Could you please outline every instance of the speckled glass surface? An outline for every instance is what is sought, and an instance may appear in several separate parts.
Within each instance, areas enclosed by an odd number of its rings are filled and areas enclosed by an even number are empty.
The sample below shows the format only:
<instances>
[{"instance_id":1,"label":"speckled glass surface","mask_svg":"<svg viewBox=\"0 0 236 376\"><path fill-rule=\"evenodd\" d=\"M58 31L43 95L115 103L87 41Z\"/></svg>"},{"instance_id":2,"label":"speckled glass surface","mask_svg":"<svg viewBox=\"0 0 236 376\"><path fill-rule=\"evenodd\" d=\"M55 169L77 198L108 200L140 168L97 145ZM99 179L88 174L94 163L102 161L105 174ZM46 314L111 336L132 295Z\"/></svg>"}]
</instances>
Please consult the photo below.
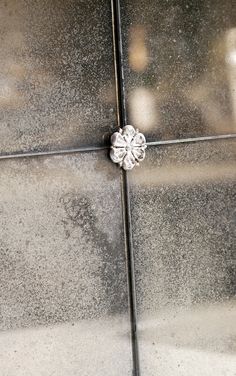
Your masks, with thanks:
<instances>
[{"instance_id":1,"label":"speckled glass surface","mask_svg":"<svg viewBox=\"0 0 236 376\"><path fill-rule=\"evenodd\" d=\"M5 153L34 150L47 150L69 148L87 145L104 145L108 135L112 132L116 124L113 55L110 0L79 1L47 0L36 1L20 0L8 0L0 2L0 153Z\"/></svg>"},{"instance_id":2,"label":"speckled glass surface","mask_svg":"<svg viewBox=\"0 0 236 376\"><path fill-rule=\"evenodd\" d=\"M235 251L236 239L235 213L236 193L236 141L220 141L205 143L148 148L147 157L139 169L134 170L129 174L131 195L131 203L138 311L138 331L140 352L141 376L187 376L193 373L197 376L234 376L236 372L236 347L235 343L236 331L236 255Z\"/></svg>"},{"instance_id":3,"label":"speckled glass surface","mask_svg":"<svg viewBox=\"0 0 236 376\"><path fill-rule=\"evenodd\" d=\"M122 219L120 184L120 173L107 158L104 152L85 154L0 161L0 168L0 344L1 376L32 376L113 375L131 375L132 368L126 266Z\"/></svg>"},{"instance_id":4,"label":"speckled glass surface","mask_svg":"<svg viewBox=\"0 0 236 376\"><path fill-rule=\"evenodd\" d=\"M124 68L126 98L128 113L128 122L139 128L146 135L148 140L181 138L230 133L236 133L236 16L236 4L234 0L177 1L173 0L121 0L124 49Z\"/></svg>"}]
</instances>

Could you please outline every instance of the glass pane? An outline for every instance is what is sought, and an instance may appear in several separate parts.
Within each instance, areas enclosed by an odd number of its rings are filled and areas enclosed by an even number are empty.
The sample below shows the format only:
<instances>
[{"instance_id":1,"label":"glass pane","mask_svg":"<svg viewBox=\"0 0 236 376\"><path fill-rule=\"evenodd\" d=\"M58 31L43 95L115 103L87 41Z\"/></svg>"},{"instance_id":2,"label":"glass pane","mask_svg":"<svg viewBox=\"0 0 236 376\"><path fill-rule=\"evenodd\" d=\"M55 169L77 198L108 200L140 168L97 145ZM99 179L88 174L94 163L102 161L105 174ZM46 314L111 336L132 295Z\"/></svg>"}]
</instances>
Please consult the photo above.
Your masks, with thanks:
<instances>
[{"instance_id":1,"label":"glass pane","mask_svg":"<svg viewBox=\"0 0 236 376\"><path fill-rule=\"evenodd\" d=\"M19 151L61 149L89 145L103 145L106 140L106 135L112 131L116 122L113 56L110 0L83 1L43 0L38 1L16 0L1 1L0 9L0 153Z\"/></svg>"},{"instance_id":2,"label":"glass pane","mask_svg":"<svg viewBox=\"0 0 236 376\"><path fill-rule=\"evenodd\" d=\"M236 371L236 274L235 231L236 153L236 141L221 141L171 146L148 149L147 157L140 168L133 171L130 175L132 218L138 305L138 323L140 348L141 372L142 376L187 376L193 373L197 376L234 376Z\"/></svg>"},{"instance_id":3,"label":"glass pane","mask_svg":"<svg viewBox=\"0 0 236 376\"><path fill-rule=\"evenodd\" d=\"M236 132L236 16L236 3L232 0L208 0L204 1L174 0L167 1L159 0L123 0L122 5L122 22L124 34L125 76L127 106L129 111L128 122L135 125L147 135L148 140L182 138Z\"/></svg>"},{"instance_id":4,"label":"glass pane","mask_svg":"<svg viewBox=\"0 0 236 376\"><path fill-rule=\"evenodd\" d=\"M113 375L131 375L132 370L125 255L120 190L120 176L103 152L77 155L2 161L0 171L0 223L0 344L1 374L12 376L32 375L36 376Z\"/></svg>"}]
</instances>

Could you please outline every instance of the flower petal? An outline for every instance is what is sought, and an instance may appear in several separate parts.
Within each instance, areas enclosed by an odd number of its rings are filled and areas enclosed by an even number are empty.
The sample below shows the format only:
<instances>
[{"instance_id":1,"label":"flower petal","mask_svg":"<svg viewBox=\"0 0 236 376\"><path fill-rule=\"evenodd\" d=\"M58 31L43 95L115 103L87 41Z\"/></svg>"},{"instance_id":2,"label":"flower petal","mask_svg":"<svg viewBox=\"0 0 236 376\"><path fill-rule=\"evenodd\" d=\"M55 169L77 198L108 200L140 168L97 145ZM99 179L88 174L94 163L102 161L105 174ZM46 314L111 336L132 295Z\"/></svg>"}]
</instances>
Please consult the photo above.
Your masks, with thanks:
<instances>
[{"instance_id":1,"label":"flower petal","mask_svg":"<svg viewBox=\"0 0 236 376\"><path fill-rule=\"evenodd\" d=\"M123 161L123 165L122 166L124 170L130 170L135 166L136 162L134 157L132 153L129 150L126 155Z\"/></svg>"},{"instance_id":2,"label":"flower petal","mask_svg":"<svg viewBox=\"0 0 236 376\"><path fill-rule=\"evenodd\" d=\"M135 130L133 126L129 125L127 125L123 128L123 132L122 133L125 140L129 143L131 142L135 134Z\"/></svg>"},{"instance_id":3,"label":"flower petal","mask_svg":"<svg viewBox=\"0 0 236 376\"><path fill-rule=\"evenodd\" d=\"M144 146L146 144L146 140L144 135L141 133L137 133L134 137L132 141L132 145L135 146Z\"/></svg>"},{"instance_id":4,"label":"flower petal","mask_svg":"<svg viewBox=\"0 0 236 376\"><path fill-rule=\"evenodd\" d=\"M114 163L118 163L122 162L126 154L126 149L124 148L120 148L122 147L116 148L115 147L110 150L110 156L111 158Z\"/></svg>"},{"instance_id":5,"label":"flower petal","mask_svg":"<svg viewBox=\"0 0 236 376\"><path fill-rule=\"evenodd\" d=\"M143 147L133 147L132 151L132 155L133 154L135 159L139 161L140 161L144 160L145 156L145 148Z\"/></svg>"},{"instance_id":6,"label":"flower petal","mask_svg":"<svg viewBox=\"0 0 236 376\"><path fill-rule=\"evenodd\" d=\"M121 133L117 132L115 132L111 137L111 144L116 147L124 147L126 146L126 142Z\"/></svg>"}]
</instances>

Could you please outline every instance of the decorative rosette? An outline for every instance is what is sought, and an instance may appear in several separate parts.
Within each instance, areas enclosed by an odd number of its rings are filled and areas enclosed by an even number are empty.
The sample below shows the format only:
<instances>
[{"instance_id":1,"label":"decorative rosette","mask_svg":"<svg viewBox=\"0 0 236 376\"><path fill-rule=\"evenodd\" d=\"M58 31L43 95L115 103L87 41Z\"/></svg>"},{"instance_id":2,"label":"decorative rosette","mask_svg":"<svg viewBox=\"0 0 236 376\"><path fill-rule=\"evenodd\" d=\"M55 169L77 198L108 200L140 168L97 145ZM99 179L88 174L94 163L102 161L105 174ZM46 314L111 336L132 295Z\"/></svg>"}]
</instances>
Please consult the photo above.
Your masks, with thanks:
<instances>
[{"instance_id":1,"label":"decorative rosette","mask_svg":"<svg viewBox=\"0 0 236 376\"><path fill-rule=\"evenodd\" d=\"M145 150L147 146L145 136L137 130L131 125L126 125L125 127L114 133L111 137L111 142L112 146L111 147L110 156L113 162L118 164L125 170L131 170L135 165L139 165L139 162L143 161L145 157Z\"/></svg>"}]
</instances>

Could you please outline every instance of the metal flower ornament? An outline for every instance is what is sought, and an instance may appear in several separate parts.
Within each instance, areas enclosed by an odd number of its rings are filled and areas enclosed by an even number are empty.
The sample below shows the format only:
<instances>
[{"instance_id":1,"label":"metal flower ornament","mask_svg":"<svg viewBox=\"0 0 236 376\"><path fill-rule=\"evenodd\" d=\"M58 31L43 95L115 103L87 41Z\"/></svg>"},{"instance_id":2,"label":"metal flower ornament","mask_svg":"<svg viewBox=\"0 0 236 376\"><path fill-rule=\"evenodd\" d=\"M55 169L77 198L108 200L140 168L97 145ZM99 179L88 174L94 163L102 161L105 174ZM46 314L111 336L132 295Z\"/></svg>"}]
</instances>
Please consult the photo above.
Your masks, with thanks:
<instances>
[{"instance_id":1,"label":"metal flower ornament","mask_svg":"<svg viewBox=\"0 0 236 376\"><path fill-rule=\"evenodd\" d=\"M126 125L125 127L114 133L111 137L111 144L110 156L113 162L118 164L125 170L131 170L134 166L139 165L139 162L143 161L145 157L145 150L147 146L145 136L137 130L131 125Z\"/></svg>"}]
</instances>

